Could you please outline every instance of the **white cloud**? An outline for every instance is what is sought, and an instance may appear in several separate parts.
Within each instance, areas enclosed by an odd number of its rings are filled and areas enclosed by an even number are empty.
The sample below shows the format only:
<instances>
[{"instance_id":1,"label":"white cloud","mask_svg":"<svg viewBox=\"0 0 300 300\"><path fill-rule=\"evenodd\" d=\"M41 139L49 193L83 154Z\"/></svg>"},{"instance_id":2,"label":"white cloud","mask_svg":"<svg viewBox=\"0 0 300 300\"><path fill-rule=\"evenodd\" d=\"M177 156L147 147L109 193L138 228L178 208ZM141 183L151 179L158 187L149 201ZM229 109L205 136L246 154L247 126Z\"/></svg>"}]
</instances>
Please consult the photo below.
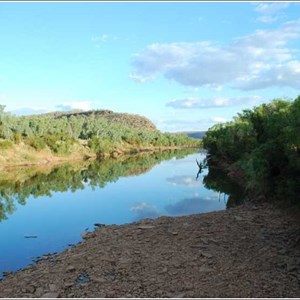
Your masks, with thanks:
<instances>
[{"instance_id":1,"label":"white cloud","mask_svg":"<svg viewBox=\"0 0 300 300\"><path fill-rule=\"evenodd\" d=\"M271 3L262 3L254 4L255 6L254 10L259 13L264 14L271 15L279 12L286 8L291 4L287 2L273 2Z\"/></svg>"},{"instance_id":2,"label":"white cloud","mask_svg":"<svg viewBox=\"0 0 300 300\"><path fill-rule=\"evenodd\" d=\"M95 47L102 47L100 46L108 42L119 40L120 39L116 36L104 33L105 34L98 35L100 36L95 36L91 38L92 42L97 46Z\"/></svg>"},{"instance_id":3,"label":"white cloud","mask_svg":"<svg viewBox=\"0 0 300 300\"><path fill-rule=\"evenodd\" d=\"M263 98L259 96L252 96L232 97L218 97L206 98L188 97L184 99L174 100L167 103L166 106L168 106L177 109L199 109L217 107L225 107L243 104L248 104L255 105L262 102Z\"/></svg>"},{"instance_id":4,"label":"white cloud","mask_svg":"<svg viewBox=\"0 0 300 300\"><path fill-rule=\"evenodd\" d=\"M257 17L257 21L264 23L272 23L278 20L284 16L285 15L281 12L290 6L290 3L286 2L275 2L271 3L257 3L253 4L255 5L254 11L261 15Z\"/></svg>"},{"instance_id":5,"label":"white cloud","mask_svg":"<svg viewBox=\"0 0 300 300\"><path fill-rule=\"evenodd\" d=\"M278 20L278 17L277 16L263 15L264 16L257 17L257 19L256 20L263 23L272 23Z\"/></svg>"},{"instance_id":6,"label":"white cloud","mask_svg":"<svg viewBox=\"0 0 300 300\"><path fill-rule=\"evenodd\" d=\"M222 123L227 122L227 119L222 117L212 117L211 120L213 123Z\"/></svg>"},{"instance_id":7,"label":"white cloud","mask_svg":"<svg viewBox=\"0 0 300 300\"><path fill-rule=\"evenodd\" d=\"M243 90L253 89L252 90L273 86L278 86L278 81L269 75L277 71L286 64L290 67L285 69L284 76L290 77L297 76L293 81L282 80L279 86L288 86L296 89L300 88L300 75L296 70L296 66L299 62L296 50L288 47L289 42L300 39L300 20L287 22L277 29L273 30L258 30L251 34L237 38L227 45L220 45L216 43L205 41L189 43L152 44L133 56L133 62L134 72L130 75L134 79L141 82L153 79L161 74L168 79L190 87L210 87L214 88L226 85ZM265 79L262 85L260 79ZM265 76L270 76L266 80Z\"/></svg>"},{"instance_id":8,"label":"white cloud","mask_svg":"<svg viewBox=\"0 0 300 300\"><path fill-rule=\"evenodd\" d=\"M87 111L92 109L92 102L88 101L81 101L77 102L65 102L61 104L57 105L56 104L56 109L58 109L64 111L68 111L76 109Z\"/></svg>"},{"instance_id":9,"label":"white cloud","mask_svg":"<svg viewBox=\"0 0 300 300\"><path fill-rule=\"evenodd\" d=\"M51 111L50 109L44 108L39 108L23 107L19 107L17 108L13 108L8 111L12 113L12 114L20 116L25 115L33 115L46 113Z\"/></svg>"},{"instance_id":10,"label":"white cloud","mask_svg":"<svg viewBox=\"0 0 300 300\"><path fill-rule=\"evenodd\" d=\"M201 131L206 130L210 127L217 123L220 123L228 121L228 120L222 117L217 116L214 116L206 118L200 118L195 120L169 119L156 121L155 124L161 131L168 132L172 132L193 131Z\"/></svg>"}]
</instances>

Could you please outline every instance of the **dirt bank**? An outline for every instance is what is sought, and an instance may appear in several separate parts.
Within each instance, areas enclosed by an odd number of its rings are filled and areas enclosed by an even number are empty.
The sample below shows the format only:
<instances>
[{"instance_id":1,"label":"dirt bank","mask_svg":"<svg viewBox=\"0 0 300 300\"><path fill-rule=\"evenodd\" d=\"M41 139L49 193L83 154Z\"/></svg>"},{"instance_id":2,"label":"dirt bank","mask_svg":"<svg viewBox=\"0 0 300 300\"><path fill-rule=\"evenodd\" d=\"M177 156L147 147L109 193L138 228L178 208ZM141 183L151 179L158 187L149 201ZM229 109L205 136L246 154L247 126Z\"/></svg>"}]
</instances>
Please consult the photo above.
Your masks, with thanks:
<instances>
[{"instance_id":1,"label":"dirt bank","mask_svg":"<svg viewBox=\"0 0 300 300\"><path fill-rule=\"evenodd\" d=\"M14 145L9 149L0 149L0 171L6 168L25 166L38 166L48 164L54 164L62 162L81 161L89 159L118 158L118 157L146 152L151 152L169 150L176 150L191 149L200 150L196 147L172 146L138 146L134 147L126 145L121 149L117 149L110 152L99 154L94 153L93 151L86 146L82 145L74 145L74 151L72 151L68 154L60 154L62 155L54 154L49 148L38 151L27 145L21 143L18 145Z\"/></svg>"},{"instance_id":2,"label":"dirt bank","mask_svg":"<svg viewBox=\"0 0 300 300\"><path fill-rule=\"evenodd\" d=\"M56 255L48 256L33 266L11 275L0 282L0 297L114 297L267 297L300 297L300 258L299 225L294 218L272 207L268 203L258 206L232 208L228 210L177 218L163 217L153 220L148 219L143 221L120 226L110 226L96 227L96 231L85 236L85 241Z\"/></svg>"}]
</instances>

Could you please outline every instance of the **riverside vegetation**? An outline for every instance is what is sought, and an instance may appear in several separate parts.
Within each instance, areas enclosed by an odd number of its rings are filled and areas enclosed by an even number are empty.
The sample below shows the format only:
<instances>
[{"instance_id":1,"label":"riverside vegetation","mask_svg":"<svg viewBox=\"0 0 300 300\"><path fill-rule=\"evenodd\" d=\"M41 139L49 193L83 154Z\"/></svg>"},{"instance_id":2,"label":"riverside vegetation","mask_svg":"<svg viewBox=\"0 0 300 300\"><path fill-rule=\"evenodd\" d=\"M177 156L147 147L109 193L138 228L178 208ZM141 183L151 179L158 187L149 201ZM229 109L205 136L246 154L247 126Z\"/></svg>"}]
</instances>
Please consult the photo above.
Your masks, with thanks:
<instances>
[{"instance_id":1,"label":"riverside vegetation","mask_svg":"<svg viewBox=\"0 0 300 300\"><path fill-rule=\"evenodd\" d=\"M228 174L242 188L242 192L247 197L254 199L267 199L271 201L293 207L300 205L300 200L299 196L300 190L300 96L293 101L277 99L268 104L263 104L252 109L247 109L237 115L232 122L216 125L209 129L203 140L203 146L208 152L207 163L211 174L221 172ZM208 187L214 188L214 181L210 185L209 173L205 181ZM238 199L232 199L232 202L238 202Z\"/></svg>"},{"instance_id":2,"label":"riverside vegetation","mask_svg":"<svg viewBox=\"0 0 300 300\"><path fill-rule=\"evenodd\" d=\"M15 164L41 162L43 159L47 161L52 160L56 156L73 158L97 156L97 157L116 156L126 153L135 153L141 150L146 149L170 148L175 147L199 147L201 142L196 139L190 138L183 134L161 133L151 121L142 116L123 113L117 113L107 110L56 112L38 115L26 116L17 117L8 113L4 112L5 106L0 105L0 162L3 164L9 164L13 160Z\"/></svg>"}]
</instances>

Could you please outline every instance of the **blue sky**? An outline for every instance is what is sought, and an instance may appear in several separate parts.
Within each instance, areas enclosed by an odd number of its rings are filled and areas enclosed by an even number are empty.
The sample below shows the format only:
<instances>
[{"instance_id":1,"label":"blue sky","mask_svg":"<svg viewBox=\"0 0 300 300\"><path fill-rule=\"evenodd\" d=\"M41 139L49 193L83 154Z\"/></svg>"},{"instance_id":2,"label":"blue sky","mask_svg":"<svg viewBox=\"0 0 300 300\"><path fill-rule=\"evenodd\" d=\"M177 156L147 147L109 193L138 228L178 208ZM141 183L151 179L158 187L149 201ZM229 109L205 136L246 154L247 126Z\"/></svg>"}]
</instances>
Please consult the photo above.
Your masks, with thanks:
<instances>
[{"instance_id":1,"label":"blue sky","mask_svg":"<svg viewBox=\"0 0 300 300\"><path fill-rule=\"evenodd\" d=\"M56 110L83 109L108 109L118 112L134 113L147 116L161 131L205 130L217 123L230 120L239 111L279 97L294 98L300 94L300 3L284 2L54 2L0 2L0 103L6 105L6 110L18 114L36 113Z\"/></svg>"}]
</instances>

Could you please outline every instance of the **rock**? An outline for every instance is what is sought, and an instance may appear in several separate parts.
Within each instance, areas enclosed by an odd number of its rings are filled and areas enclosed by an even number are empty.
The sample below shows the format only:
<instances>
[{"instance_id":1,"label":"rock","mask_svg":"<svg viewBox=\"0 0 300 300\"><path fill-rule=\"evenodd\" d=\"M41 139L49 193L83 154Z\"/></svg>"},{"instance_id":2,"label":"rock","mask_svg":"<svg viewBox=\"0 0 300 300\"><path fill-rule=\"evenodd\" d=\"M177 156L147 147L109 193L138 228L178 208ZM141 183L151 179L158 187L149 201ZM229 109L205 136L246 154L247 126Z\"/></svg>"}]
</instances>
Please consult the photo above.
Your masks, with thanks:
<instances>
[{"instance_id":1,"label":"rock","mask_svg":"<svg viewBox=\"0 0 300 300\"><path fill-rule=\"evenodd\" d=\"M234 216L234 219L237 221L244 221L245 219L241 217L237 216Z\"/></svg>"},{"instance_id":2,"label":"rock","mask_svg":"<svg viewBox=\"0 0 300 300\"><path fill-rule=\"evenodd\" d=\"M140 229L151 229L155 227L156 226L150 225L141 225L137 228Z\"/></svg>"},{"instance_id":3,"label":"rock","mask_svg":"<svg viewBox=\"0 0 300 300\"><path fill-rule=\"evenodd\" d=\"M59 293L57 292L48 292L44 294L40 297L43 298L58 298L59 297Z\"/></svg>"},{"instance_id":4,"label":"rock","mask_svg":"<svg viewBox=\"0 0 300 300\"><path fill-rule=\"evenodd\" d=\"M49 284L49 290L52 292L54 292L58 290L58 287L54 284Z\"/></svg>"},{"instance_id":5,"label":"rock","mask_svg":"<svg viewBox=\"0 0 300 300\"><path fill-rule=\"evenodd\" d=\"M87 239L88 237L89 232L85 231L81 233L81 237L84 239Z\"/></svg>"},{"instance_id":6,"label":"rock","mask_svg":"<svg viewBox=\"0 0 300 300\"><path fill-rule=\"evenodd\" d=\"M181 293L173 295L172 299L173 298L182 298L187 294L183 292L184 293Z\"/></svg>"},{"instance_id":7,"label":"rock","mask_svg":"<svg viewBox=\"0 0 300 300\"><path fill-rule=\"evenodd\" d=\"M38 287L35 292L35 294L37 297L41 297L43 295L44 291L45 290L41 287Z\"/></svg>"},{"instance_id":8,"label":"rock","mask_svg":"<svg viewBox=\"0 0 300 300\"><path fill-rule=\"evenodd\" d=\"M66 288L72 287L74 285L73 282L65 282L64 285Z\"/></svg>"},{"instance_id":9,"label":"rock","mask_svg":"<svg viewBox=\"0 0 300 300\"><path fill-rule=\"evenodd\" d=\"M200 239L204 244L208 244L208 240L205 238L200 238Z\"/></svg>"},{"instance_id":10,"label":"rock","mask_svg":"<svg viewBox=\"0 0 300 300\"><path fill-rule=\"evenodd\" d=\"M212 238L209 238L209 242L212 242L216 244L217 245L219 245L219 243L216 239Z\"/></svg>"},{"instance_id":11,"label":"rock","mask_svg":"<svg viewBox=\"0 0 300 300\"><path fill-rule=\"evenodd\" d=\"M201 250L200 255L206 258L210 258L209 259L213 257L214 256L209 253L203 252Z\"/></svg>"},{"instance_id":12,"label":"rock","mask_svg":"<svg viewBox=\"0 0 300 300\"><path fill-rule=\"evenodd\" d=\"M287 250L285 249L281 249L277 252L282 255L283 255L287 253Z\"/></svg>"},{"instance_id":13,"label":"rock","mask_svg":"<svg viewBox=\"0 0 300 300\"><path fill-rule=\"evenodd\" d=\"M69 265L66 269L67 272L71 272L76 270L76 269L73 265Z\"/></svg>"},{"instance_id":14,"label":"rock","mask_svg":"<svg viewBox=\"0 0 300 300\"><path fill-rule=\"evenodd\" d=\"M206 273L207 271L207 273L212 271L214 270L205 266L201 266L198 271L201 272L202 272Z\"/></svg>"},{"instance_id":15,"label":"rock","mask_svg":"<svg viewBox=\"0 0 300 300\"><path fill-rule=\"evenodd\" d=\"M106 224L96 223L93 225L96 227L104 227L105 225Z\"/></svg>"},{"instance_id":16,"label":"rock","mask_svg":"<svg viewBox=\"0 0 300 300\"><path fill-rule=\"evenodd\" d=\"M178 232L174 231L176 232L172 232L173 235L178 235Z\"/></svg>"},{"instance_id":17,"label":"rock","mask_svg":"<svg viewBox=\"0 0 300 300\"><path fill-rule=\"evenodd\" d=\"M13 273L9 271L3 271L2 274L3 272L3 276L7 277L8 276Z\"/></svg>"},{"instance_id":18,"label":"rock","mask_svg":"<svg viewBox=\"0 0 300 300\"><path fill-rule=\"evenodd\" d=\"M26 289L26 293L28 293L33 294L35 291L35 287L33 286L27 286Z\"/></svg>"},{"instance_id":19,"label":"rock","mask_svg":"<svg viewBox=\"0 0 300 300\"><path fill-rule=\"evenodd\" d=\"M289 262L288 264L287 262L287 272L291 272L296 270L297 269L297 265L294 264Z\"/></svg>"},{"instance_id":20,"label":"rock","mask_svg":"<svg viewBox=\"0 0 300 300\"><path fill-rule=\"evenodd\" d=\"M90 277L93 282L102 283L104 283L108 281L104 278L102 277L98 277L92 276Z\"/></svg>"}]
</instances>

